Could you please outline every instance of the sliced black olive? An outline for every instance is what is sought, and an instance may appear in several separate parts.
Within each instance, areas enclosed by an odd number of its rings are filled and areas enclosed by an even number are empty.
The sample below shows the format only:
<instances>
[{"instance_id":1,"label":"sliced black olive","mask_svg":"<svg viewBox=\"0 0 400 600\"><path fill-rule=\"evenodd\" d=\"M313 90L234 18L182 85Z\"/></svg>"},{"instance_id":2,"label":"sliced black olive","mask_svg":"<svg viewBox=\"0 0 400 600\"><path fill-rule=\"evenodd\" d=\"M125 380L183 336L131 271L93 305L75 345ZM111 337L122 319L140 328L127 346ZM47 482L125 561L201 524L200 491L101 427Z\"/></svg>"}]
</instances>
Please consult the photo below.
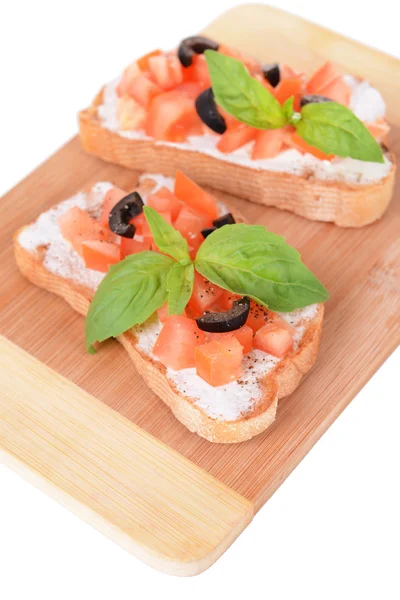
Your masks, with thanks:
<instances>
[{"instance_id":1,"label":"sliced black olive","mask_svg":"<svg viewBox=\"0 0 400 600\"><path fill-rule=\"evenodd\" d=\"M274 87L275 87L279 84L280 80L280 72L279 65L280 64L277 63L273 64L268 64L263 66L262 69L263 74L266 80Z\"/></svg>"},{"instance_id":2,"label":"sliced black olive","mask_svg":"<svg viewBox=\"0 0 400 600\"><path fill-rule=\"evenodd\" d=\"M238 329L246 323L250 308L250 300L247 296L233 302L232 308L224 312L207 312L196 320L198 326L201 330L209 332L218 333L233 331Z\"/></svg>"},{"instance_id":3,"label":"sliced black olive","mask_svg":"<svg viewBox=\"0 0 400 600\"><path fill-rule=\"evenodd\" d=\"M218 111L218 109L214 99L214 94L212 88L208 88L197 97L195 103L196 110L201 120L212 130L217 133L222 134L226 131L226 123L224 118Z\"/></svg>"},{"instance_id":4,"label":"sliced black olive","mask_svg":"<svg viewBox=\"0 0 400 600\"><path fill-rule=\"evenodd\" d=\"M209 235L214 232L217 228L215 227L211 227L202 230L201 233L204 239Z\"/></svg>"},{"instance_id":5,"label":"sliced black olive","mask_svg":"<svg viewBox=\"0 0 400 600\"><path fill-rule=\"evenodd\" d=\"M208 38L201 36L194 36L183 39L180 44L178 50L178 57L181 63L185 67L189 67L192 63L194 54L202 54L205 50L210 49L217 51L219 47L219 44L212 40Z\"/></svg>"},{"instance_id":6,"label":"sliced black olive","mask_svg":"<svg viewBox=\"0 0 400 600\"><path fill-rule=\"evenodd\" d=\"M143 206L144 204L141 197L137 192L134 192L129 194L119 201L110 212L109 219L109 224L111 231L120 236L130 238L134 237L136 229L134 225L130 223L130 220L140 214L143 210Z\"/></svg>"},{"instance_id":7,"label":"sliced black olive","mask_svg":"<svg viewBox=\"0 0 400 600\"><path fill-rule=\"evenodd\" d=\"M225 225L234 224L236 223L235 219L231 213L228 213L214 220L213 221L213 225L217 228L219 228Z\"/></svg>"},{"instance_id":8,"label":"sliced black olive","mask_svg":"<svg viewBox=\"0 0 400 600\"><path fill-rule=\"evenodd\" d=\"M328 102L333 101L329 98L321 95L306 95L301 98L300 102L300 106L302 107L308 104L313 103L317 103Z\"/></svg>"}]
</instances>

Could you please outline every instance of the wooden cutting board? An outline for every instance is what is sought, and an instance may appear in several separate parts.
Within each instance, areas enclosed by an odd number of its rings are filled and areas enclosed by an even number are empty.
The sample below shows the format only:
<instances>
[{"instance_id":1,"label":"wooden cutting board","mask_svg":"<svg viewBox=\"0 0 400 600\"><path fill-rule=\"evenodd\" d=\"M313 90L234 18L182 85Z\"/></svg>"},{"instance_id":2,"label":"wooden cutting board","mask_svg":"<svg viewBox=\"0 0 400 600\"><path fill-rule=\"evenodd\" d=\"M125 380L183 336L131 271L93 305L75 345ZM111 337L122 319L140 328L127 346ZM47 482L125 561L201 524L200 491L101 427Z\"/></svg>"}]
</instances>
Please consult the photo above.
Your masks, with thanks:
<instances>
[{"instance_id":1,"label":"wooden cutting board","mask_svg":"<svg viewBox=\"0 0 400 600\"><path fill-rule=\"evenodd\" d=\"M0 314L1 349L0 396L0 452L6 464L19 471L141 559L169 573L189 575L203 571L219 557L398 344L400 339L400 203L399 186L387 214L377 223L360 230L343 230L329 224L310 222L288 213L261 207L236 198L228 198L253 222L265 224L300 250L306 262L330 291L320 355L314 370L291 397L281 400L275 425L253 440L237 445L214 445L189 432L142 382L119 344L109 341L95 357L86 354L83 341L83 319L58 298L31 285L20 276L13 259L11 233L44 210L97 180L111 180L123 188L134 184L138 175L84 154L76 137L1 200L0 273L1 281ZM284 61L301 70L310 71L329 57L344 71L365 76L384 93L393 127L390 137L391 148L400 155L400 61L275 9L259 5L237 6L207 27L206 35L256 55L267 62Z\"/></svg>"}]
</instances>

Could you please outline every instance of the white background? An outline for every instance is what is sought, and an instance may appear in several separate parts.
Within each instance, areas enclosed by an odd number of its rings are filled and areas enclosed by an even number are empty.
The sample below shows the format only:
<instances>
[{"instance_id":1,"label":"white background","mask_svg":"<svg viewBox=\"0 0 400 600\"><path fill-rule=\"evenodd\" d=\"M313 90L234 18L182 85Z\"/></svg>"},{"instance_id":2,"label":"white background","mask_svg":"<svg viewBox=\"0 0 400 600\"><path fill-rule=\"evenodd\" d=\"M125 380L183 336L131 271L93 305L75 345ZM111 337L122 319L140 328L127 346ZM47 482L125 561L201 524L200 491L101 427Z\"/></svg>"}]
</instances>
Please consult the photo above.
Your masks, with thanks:
<instances>
[{"instance_id":1,"label":"white background","mask_svg":"<svg viewBox=\"0 0 400 600\"><path fill-rule=\"evenodd\" d=\"M156 572L135 559L8 470L0 466L0 599L5 600L36 598L43 600L98 600L164 597L168 600L227 597L232 600L254 596L279 600L379 599L400 600L400 523L399 462L400 456L398 376L400 353L396 351L221 559L207 572L193 579L179 579ZM142 2L113 0L109 2L21 0L3 1L0 8L1 120L0 160L0 193L5 192L76 132L76 111L88 104L102 83L114 77L128 62L155 47L171 47L184 36L194 33L235 3L222 0L187 2L149 0ZM381 0L377 3L280 0L277 5L400 57L397 11L391 0Z\"/></svg>"}]
</instances>

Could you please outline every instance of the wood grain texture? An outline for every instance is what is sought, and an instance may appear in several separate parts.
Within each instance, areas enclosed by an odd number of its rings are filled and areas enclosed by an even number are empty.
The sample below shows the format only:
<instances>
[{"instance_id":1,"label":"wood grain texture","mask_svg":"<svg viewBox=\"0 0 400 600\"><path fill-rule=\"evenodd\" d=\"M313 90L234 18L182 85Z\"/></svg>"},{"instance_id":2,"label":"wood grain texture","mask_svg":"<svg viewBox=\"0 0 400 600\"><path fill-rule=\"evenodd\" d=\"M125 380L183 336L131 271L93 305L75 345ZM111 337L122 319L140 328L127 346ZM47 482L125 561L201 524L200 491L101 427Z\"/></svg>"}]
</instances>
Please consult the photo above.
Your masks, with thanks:
<instances>
[{"instance_id":1,"label":"wood grain texture","mask_svg":"<svg viewBox=\"0 0 400 600\"><path fill-rule=\"evenodd\" d=\"M233 197L228 198L250 221L265 224L271 230L282 235L301 252L306 263L329 289L331 297L326 307L326 316L319 358L315 368L294 394L280 403L276 423L263 434L248 442L236 445L215 445L191 433L175 419L168 409L147 387L135 372L126 353L119 344L109 341L95 357L85 354L83 320L60 299L30 284L18 272L12 254L12 234L17 228L30 221L46 208L71 195L79 189L98 180L111 180L121 187L135 185L137 174L105 163L84 153L75 138L1 200L2 218L0 222L0 332L113 409L254 503L258 510L398 344L400 339L400 200L398 175L394 198L382 220L361 230L339 229L333 225L314 222L271 208L264 208ZM222 16L206 32L266 59L279 59L309 70L326 58L337 59L342 55L344 65L381 87L390 108L390 117L394 125L388 144L399 157L400 150L400 110L398 106L398 61L285 14L285 26L279 26L282 13L273 9L252 5L236 8ZM225 194L217 193L221 200L228 199Z\"/></svg>"},{"instance_id":2,"label":"wood grain texture","mask_svg":"<svg viewBox=\"0 0 400 600\"><path fill-rule=\"evenodd\" d=\"M4 338L0 338L0 375L1 381L0 426L0 451L3 450L5 463L18 471L31 472L35 483L49 492L137 557L165 572L177 575L195 575L209 567L226 549L251 520L253 512L252 504L207 473L136 426Z\"/></svg>"}]
</instances>

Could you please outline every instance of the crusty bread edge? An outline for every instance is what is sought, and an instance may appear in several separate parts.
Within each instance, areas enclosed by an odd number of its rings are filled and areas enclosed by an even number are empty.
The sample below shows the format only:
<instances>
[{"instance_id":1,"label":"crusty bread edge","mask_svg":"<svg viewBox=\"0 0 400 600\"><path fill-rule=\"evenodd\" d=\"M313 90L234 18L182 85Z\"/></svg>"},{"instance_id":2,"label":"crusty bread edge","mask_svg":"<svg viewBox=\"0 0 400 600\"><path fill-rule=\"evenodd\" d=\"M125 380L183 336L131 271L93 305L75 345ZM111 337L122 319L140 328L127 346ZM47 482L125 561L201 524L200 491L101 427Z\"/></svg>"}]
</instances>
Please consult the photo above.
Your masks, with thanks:
<instances>
[{"instance_id":1,"label":"crusty bread edge","mask_svg":"<svg viewBox=\"0 0 400 600\"><path fill-rule=\"evenodd\" d=\"M263 170L257 171L248 167L230 163L197 151L191 151L145 139L128 139L103 127L97 115L97 109L102 100L103 90L101 90L89 108L79 113L79 125L82 144L86 151L111 163L115 163L130 169L174 175L177 169L184 167L185 173L199 183L249 200L267 206L272 206L289 211L312 220L328 221L343 227L362 227L380 218L385 211L392 197L396 167L394 153L388 152L392 166L387 176L380 181L368 184L355 184L343 182L325 181L314 177L310 174L296 175L288 173Z\"/></svg>"}]
</instances>

